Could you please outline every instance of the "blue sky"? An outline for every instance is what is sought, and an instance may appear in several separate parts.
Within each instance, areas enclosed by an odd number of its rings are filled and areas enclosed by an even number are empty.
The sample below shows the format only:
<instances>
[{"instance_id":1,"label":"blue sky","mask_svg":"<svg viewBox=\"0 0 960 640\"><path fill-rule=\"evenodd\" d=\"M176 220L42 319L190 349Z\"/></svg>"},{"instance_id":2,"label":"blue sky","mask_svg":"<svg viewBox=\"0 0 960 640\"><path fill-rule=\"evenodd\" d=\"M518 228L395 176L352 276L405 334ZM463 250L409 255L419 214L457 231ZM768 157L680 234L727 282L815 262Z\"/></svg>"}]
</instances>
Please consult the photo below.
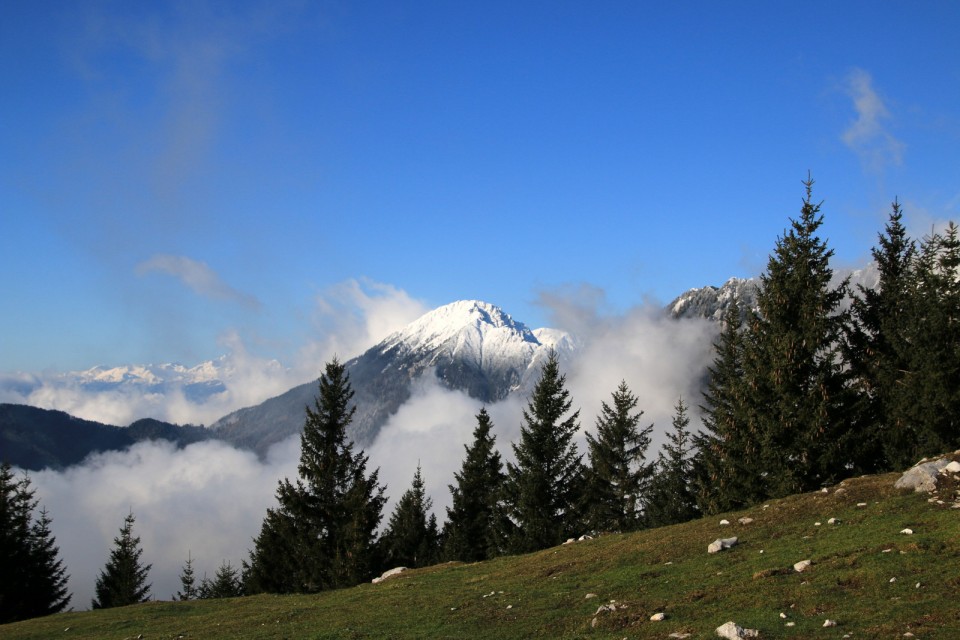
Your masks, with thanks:
<instances>
[{"instance_id":1,"label":"blue sky","mask_svg":"<svg viewBox=\"0 0 960 640\"><path fill-rule=\"evenodd\" d=\"M863 264L896 196L914 234L960 214L960 5L954 2L228 2L11 2L0 4L0 268L4 281L0 322L0 371L80 370L94 365L178 361L190 365L220 355L237 339L251 352L289 362L320 331L345 285L370 298L406 297L429 308L467 297L489 300L533 327L553 318L542 300L559 294L613 315L650 300L665 303L685 289L760 274L777 237L800 208L803 178L812 171L838 267Z\"/></svg>"}]
</instances>

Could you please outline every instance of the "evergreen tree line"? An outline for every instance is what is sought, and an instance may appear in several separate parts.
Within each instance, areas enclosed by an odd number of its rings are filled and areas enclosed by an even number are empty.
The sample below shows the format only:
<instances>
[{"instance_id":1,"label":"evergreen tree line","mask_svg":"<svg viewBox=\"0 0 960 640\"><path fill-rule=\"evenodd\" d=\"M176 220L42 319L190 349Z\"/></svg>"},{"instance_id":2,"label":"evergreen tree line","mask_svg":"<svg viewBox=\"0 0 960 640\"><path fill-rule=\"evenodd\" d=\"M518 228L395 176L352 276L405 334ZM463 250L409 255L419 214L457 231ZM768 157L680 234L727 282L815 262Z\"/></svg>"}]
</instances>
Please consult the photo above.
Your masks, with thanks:
<instances>
[{"instance_id":1,"label":"evergreen tree line","mask_svg":"<svg viewBox=\"0 0 960 640\"><path fill-rule=\"evenodd\" d=\"M482 408L451 491L452 503L441 528L432 512L420 465L380 533L386 497L377 472L345 436L356 410L347 371L336 359L325 366L314 407L307 407L296 481L282 480L247 559L239 569L224 561L213 579L196 582L191 555L184 565L177 599L214 598L256 593L312 592L355 585L395 566L419 567L446 560L475 561L550 547L587 532L627 531L671 524L823 486L852 475L906 468L921 457L960 447L960 233L954 223L917 241L907 237L897 201L872 253L880 277L876 287L851 287L848 280L835 283L828 244L817 235L824 220L807 179L800 215L777 241L758 288L756 309L731 305L722 322L700 407L703 429L691 431L688 405L679 398L666 441L656 460L647 461L653 424L644 425L638 399L623 381L603 404L581 454L574 439L581 426L555 353L546 360L523 414L520 436L511 446L515 462L504 464L497 449L490 415ZM36 504L27 478L17 482L7 464L0 475L3 574L19 576L0 591L0 612L6 621L61 611L67 604L66 579L45 511L32 518ZM131 512L98 581L94 608L142 602L150 595Z\"/></svg>"}]
</instances>

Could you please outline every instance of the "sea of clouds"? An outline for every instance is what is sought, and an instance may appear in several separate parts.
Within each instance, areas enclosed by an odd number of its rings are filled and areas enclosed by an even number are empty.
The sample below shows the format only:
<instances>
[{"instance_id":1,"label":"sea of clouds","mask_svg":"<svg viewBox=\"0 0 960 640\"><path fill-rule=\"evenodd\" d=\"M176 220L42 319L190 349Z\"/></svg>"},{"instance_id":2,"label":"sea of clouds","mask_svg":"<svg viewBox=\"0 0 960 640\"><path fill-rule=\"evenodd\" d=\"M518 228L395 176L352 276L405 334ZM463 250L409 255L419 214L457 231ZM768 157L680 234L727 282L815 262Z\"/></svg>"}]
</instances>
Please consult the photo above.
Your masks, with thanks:
<instances>
[{"instance_id":1,"label":"sea of clouds","mask_svg":"<svg viewBox=\"0 0 960 640\"><path fill-rule=\"evenodd\" d=\"M267 507L274 505L278 480L295 477L300 443L295 437L272 447L265 459L216 441L201 442L179 450L165 443L141 443L127 451L99 454L66 471L41 471L30 474L37 496L53 518L52 528L68 570L74 609L88 609L97 579L127 513L133 512L145 562L152 565L149 577L155 599L169 599L181 588L178 577L189 553L197 575L211 577L224 560L237 568L248 555ZM655 424L654 444L648 456L654 459L681 396L689 406L696 427L700 385L717 328L707 321L666 319L657 304L614 315L601 315L595 289L585 296L575 292L542 294L540 302L549 312L552 326L577 334L583 348L564 370L574 409L580 409L579 451L586 451L583 432L592 430L601 405L624 379L638 397L644 425ZM233 409L255 403L317 375L318 364L338 353L344 359L360 353L427 310L403 291L387 286L348 282L320 302L330 320L319 339L301 349L303 362L312 362L312 372L301 380L293 368L278 373L274 362L249 356L235 335L226 342L235 376L227 383L227 397L215 399L215 405L192 403L185 394L145 398L121 396L85 398L76 388L56 408L104 422L125 424L112 416L132 416L145 405L157 417L183 423L209 423ZM422 467L426 488L440 523L450 502L449 488L471 437L481 405L476 400L426 380L389 421L367 452L391 498L384 513L385 522L396 499L409 487L418 464ZM514 397L487 407L494 422L499 450L506 462L513 459L510 444L519 436L526 398Z\"/></svg>"}]
</instances>

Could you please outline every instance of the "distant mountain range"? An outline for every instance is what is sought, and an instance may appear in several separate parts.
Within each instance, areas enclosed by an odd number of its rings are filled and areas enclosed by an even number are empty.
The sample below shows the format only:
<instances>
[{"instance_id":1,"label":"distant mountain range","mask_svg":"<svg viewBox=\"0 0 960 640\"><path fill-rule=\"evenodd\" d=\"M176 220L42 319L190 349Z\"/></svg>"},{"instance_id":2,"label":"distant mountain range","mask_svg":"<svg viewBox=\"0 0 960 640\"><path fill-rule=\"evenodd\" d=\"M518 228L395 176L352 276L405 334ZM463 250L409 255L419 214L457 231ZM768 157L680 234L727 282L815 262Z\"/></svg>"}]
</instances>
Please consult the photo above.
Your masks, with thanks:
<instances>
[{"instance_id":1,"label":"distant mountain range","mask_svg":"<svg viewBox=\"0 0 960 640\"><path fill-rule=\"evenodd\" d=\"M418 384L434 381L447 389L463 391L480 403L494 403L513 393L529 394L548 352L555 349L562 360L574 359L579 345L575 336L553 329L531 330L494 305L478 301L458 301L433 310L345 364L355 393L357 412L349 434L361 448L370 445L389 418L411 397ZM22 468L62 467L78 463L91 452L122 449L142 439L159 438L183 445L212 437L263 455L271 445L301 431L305 406L312 406L318 388L315 380L253 406L229 413L208 428L174 425L154 420L141 420L125 428L76 419L62 412L0 403L0 456ZM172 386L188 389L197 401L223 391L232 373L223 359L188 368L175 364L107 368L99 367L72 375L75 383L93 390L136 385L160 393ZM663 309L670 317L720 319L729 304L736 298L744 308L755 304L756 280L731 279L721 286L689 290ZM29 388L29 378L19 382Z\"/></svg>"}]
</instances>

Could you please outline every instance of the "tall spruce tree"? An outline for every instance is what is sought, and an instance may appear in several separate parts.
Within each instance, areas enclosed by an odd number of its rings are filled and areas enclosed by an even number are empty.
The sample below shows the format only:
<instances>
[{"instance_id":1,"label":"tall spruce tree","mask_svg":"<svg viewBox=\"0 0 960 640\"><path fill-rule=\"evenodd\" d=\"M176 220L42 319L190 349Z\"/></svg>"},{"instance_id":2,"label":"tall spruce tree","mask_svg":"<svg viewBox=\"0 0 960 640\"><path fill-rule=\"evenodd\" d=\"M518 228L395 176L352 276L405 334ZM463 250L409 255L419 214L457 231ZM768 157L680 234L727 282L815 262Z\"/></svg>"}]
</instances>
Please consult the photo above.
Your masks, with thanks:
<instances>
[{"instance_id":1,"label":"tall spruce tree","mask_svg":"<svg viewBox=\"0 0 960 640\"><path fill-rule=\"evenodd\" d=\"M911 438L904 443L901 464L907 464L921 456L934 455L960 446L960 278L960 229L951 221L943 234L935 233L923 239L917 258L913 296L908 325L910 345L908 373L904 378L896 408L903 410L914 431Z\"/></svg>"},{"instance_id":2,"label":"tall spruce tree","mask_svg":"<svg viewBox=\"0 0 960 640\"><path fill-rule=\"evenodd\" d=\"M374 568L375 537L382 515L384 488L378 484L378 470L366 473L368 458L362 451L354 454L353 443L346 440L346 429L354 415L353 392L344 366L336 359L327 364L319 383L319 394L313 410L307 407L298 469L299 477L295 484L286 479L280 482L277 492L278 506L268 510L245 570L247 592L308 592L354 585L369 578Z\"/></svg>"},{"instance_id":3,"label":"tall spruce tree","mask_svg":"<svg viewBox=\"0 0 960 640\"><path fill-rule=\"evenodd\" d=\"M514 525L507 534L507 544L510 552L529 552L556 545L582 530L584 519L582 511L583 485L583 466L573 438L579 427L579 410L569 414L572 404L565 383L565 376L560 373L558 357L554 351L546 360L527 407L523 412L524 421L519 440L512 445L517 464L509 464L504 490L505 514Z\"/></svg>"},{"instance_id":4,"label":"tall spruce tree","mask_svg":"<svg viewBox=\"0 0 960 640\"><path fill-rule=\"evenodd\" d=\"M757 463L760 451L760 441L756 433L750 430L757 426L751 418L753 407L750 385L745 381L744 355L748 338L739 304L735 299L727 310L722 321L720 335L714 343L714 361L708 368L707 383L701 407L704 429L693 436L695 452L693 465L694 491L698 508L701 512L711 514L743 507L762 499L765 494L763 470Z\"/></svg>"},{"instance_id":5,"label":"tall spruce tree","mask_svg":"<svg viewBox=\"0 0 960 640\"><path fill-rule=\"evenodd\" d=\"M188 550L188 558L182 568L180 576L181 585L181 589L174 597L175 600L184 601L193 600L198 597L198 592L192 558Z\"/></svg>"},{"instance_id":6,"label":"tall spruce tree","mask_svg":"<svg viewBox=\"0 0 960 640\"><path fill-rule=\"evenodd\" d=\"M791 221L791 227L777 242L761 280L757 301L759 312L750 323L743 364L752 409L747 417L752 423L747 429L760 440L759 458L753 461L764 474L765 492L773 498L809 490L834 481L849 472L847 466L854 462L853 440L846 408L849 400L848 374L840 351L847 327L847 314L840 309L847 292L847 280L835 287L831 285L833 274L829 261L833 253L817 235L823 221L819 205L812 200L812 178L804 181L806 191L799 218Z\"/></svg>"},{"instance_id":7,"label":"tall spruce tree","mask_svg":"<svg viewBox=\"0 0 960 640\"><path fill-rule=\"evenodd\" d=\"M150 597L150 585L145 582L151 566L141 564L142 549L140 547L140 538L133 535L134 516L131 511L125 518L118 537L114 539L114 547L111 551L109 560L96 581L96 595L92 602L92 608L97 609L124 606L148 601Z\"/></svg>"},{"instance_id":8,"label":"tall spruce tree","mask_svg":"<svg viewBox=\"0 0 960 640\"><path fill-rule=\"evenodd\" d=\"M596 531L630 531L641 527L644 496L652 471L652 465L645 462L646 453L649 447L653 423L643 429L639 425L644 411L635 411L639 401L623 380L620 385L612 394L612 406L602 401L600 414L596 420L597 435L587 433L589 465L586 469L586 510L589 526Z\"/></svg>"},{"instance_id":9,"label":"tall spruce tree","mask_svg":"<svg viewBox=\"0 0 960 640\"><path fill-rule=\"evenodd\" d=\"M449 559L470 562L482 561L498 554L496 533L498 512L497 506L505 476L500 455L495 447L495 437L492 433L493 424L486 409L482 408L476 417L477 424L473 432L472 444L464 446L466 454L459 472L453 473L457 484L449 486L452 498L452 506L447 508L447 521L444 527L444 556Z\"/></svg>"},{"instance_id":10,"label":"tall spruce tree","mask_svg":"<svg viewBox=\"0 0 960 640\"><path fill-rule=\"evenodd\" d=\"M876 287L858 286L852 305L854 322L849 334L847 359L850 363L857 400L852 406L851 418L858 426L857 455L859 471L875 472L904 467L916 461L916 430L908 409L915 399L904 394L905 377L911 366L912 339L909 333L912 304L915 300L915 279L916 245L908 236L903 225L900 204L895 200L885 230L878 237L879 245L871 251L879 276Z\"/></svg>"},{"instance_id":11,"label":"tall spruce tree","mask_svg":"<svg viewBox=\"0 0 960 640\"><path fill-rule=\"evenodd\" d=\"M693 472L693 448L692 435L689 429L690 420L685 403L681 397L675 408L675 412L672 422L672 431L668 432L667 439L655 465L655 474L646 495L644 514L648 526L657 527L685 522L699 516L695 498L691 485Z\"/></svg>"},{"instance_id":12,"label":"tall spruce tree","mask_svg":"<svg viewBox=\"0 0 960 640\"><path fill-rule=\"evenodd\" d=\"M69 604L70 596L67 591L67 577L53 536L49 527L51 521L45 508L33 515L38 504L28 477L17 480L10 465L4 462L0 467L0 575L5 576L0 582L0 624L61 612Z\"/></svg>"},{"instance_id":13,"label":"tall spruce tree","mask_svg":"<svg viewBox=\"0 0 960 640\"><path fill-rule=\"evenodd\" d=\"M439 535L435 517L430 512L432 501L426 494L419 463L411 486L401 497L396 505L381 539L384 563L388 566L424 567L433 564L437 561L439 547Z\"/></svg>"}]
</instances>

